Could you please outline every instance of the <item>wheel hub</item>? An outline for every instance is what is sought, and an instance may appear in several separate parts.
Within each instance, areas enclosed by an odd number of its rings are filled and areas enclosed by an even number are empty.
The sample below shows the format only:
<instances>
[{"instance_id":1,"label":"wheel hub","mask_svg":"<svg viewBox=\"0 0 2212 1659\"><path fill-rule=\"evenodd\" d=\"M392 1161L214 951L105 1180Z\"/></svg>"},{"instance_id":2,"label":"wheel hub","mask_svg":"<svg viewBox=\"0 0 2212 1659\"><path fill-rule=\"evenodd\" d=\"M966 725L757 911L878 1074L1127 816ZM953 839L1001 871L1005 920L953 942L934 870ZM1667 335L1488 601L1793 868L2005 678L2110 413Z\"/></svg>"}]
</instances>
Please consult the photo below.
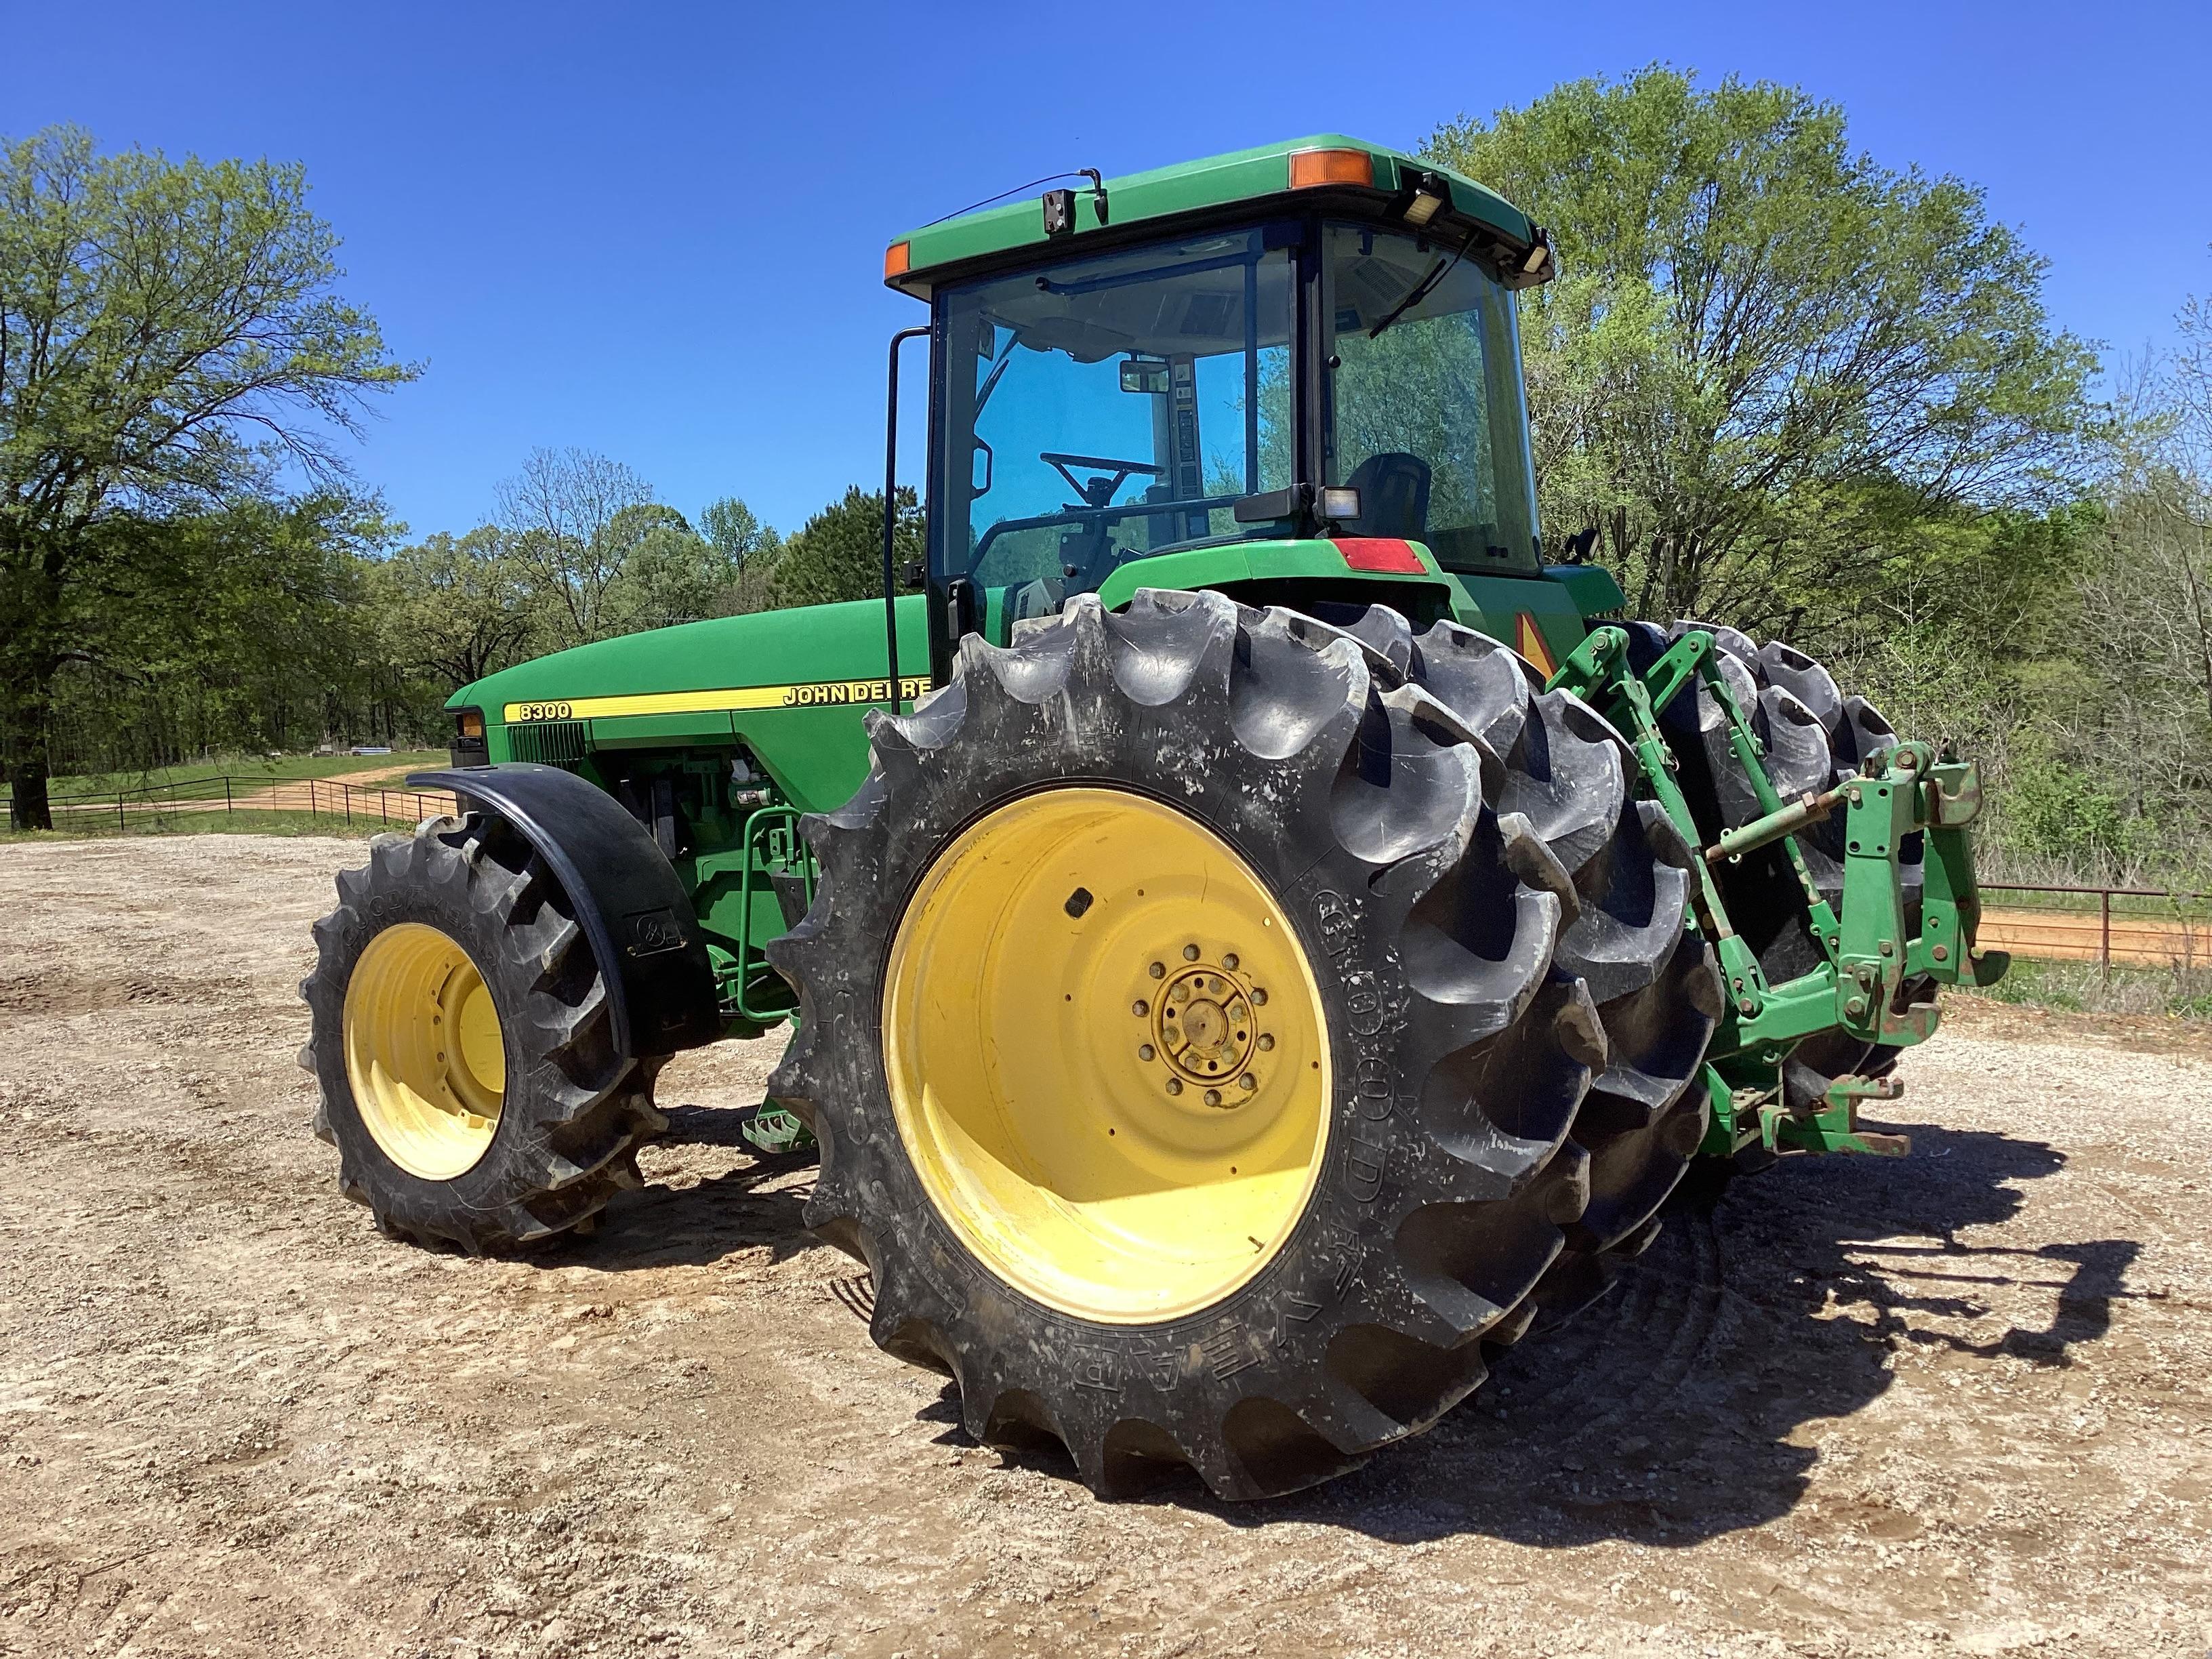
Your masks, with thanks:
<instances>
[{"instance_id":1,"label":"wheel hub","mask_svg":"<svg viewBox=\"0 0 2212 1659\"><path fill-rule=\"evenodd\" d=\"M1257 1090L1260 1080L1254 1064L1262 1034L1256 1007L1264 1004L1266 995L1240 972L1243 958L1232 949L1209 961L1203 947L1193 944L1184 946L1185 963L1170 976L1164 962L1150 963L1146 975L1161 981L1159 994L1147 1006L1151 1041L1140 1048L1140 1059L1162 1061L1164 1085L1172 1095L1195 1085L1207 1106L1231 1109L1243 1104Z\"/></svg>"}]
</instances>

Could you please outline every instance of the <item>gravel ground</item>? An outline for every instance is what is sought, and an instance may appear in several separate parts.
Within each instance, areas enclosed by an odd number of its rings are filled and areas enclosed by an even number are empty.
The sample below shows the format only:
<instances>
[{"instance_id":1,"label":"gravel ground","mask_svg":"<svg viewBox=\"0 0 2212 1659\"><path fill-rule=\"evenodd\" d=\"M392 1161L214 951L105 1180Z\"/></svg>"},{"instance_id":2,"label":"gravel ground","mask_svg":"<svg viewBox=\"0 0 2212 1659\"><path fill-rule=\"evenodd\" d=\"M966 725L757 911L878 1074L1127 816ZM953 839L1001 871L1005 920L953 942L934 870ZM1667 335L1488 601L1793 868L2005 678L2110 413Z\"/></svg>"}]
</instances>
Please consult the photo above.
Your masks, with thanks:
<instances>
[{"instance_id":1,"label":"gravel ground","mask_svg":"<svg viewBox=\"0 0 2212 1659\"><path fill-rule=\"evenodd\" d=\"M1516 1351L1491 1385L1425 1438L1317 1492L1261 1506L1224 1506L1191 1486L1141 1502L1100 1504L1052 1459L1009 1459L968 1443L938 1382L878 1354L856 1317L866 1280L799 1224L808 1171L763 1168L734 1144L718 1110L753 1097L775 1057L769 1042L686 1056L663 1081L678 1131L597 1233L526 1261L466 1261L387 1243L337 1193L298 1069L308 929L356 842L211 837L0 847L0 1654L377 1656L899 1654L2191 1655L2212 1645L2212 1386L2203 1117L2212 1053L2169 1023L2104 1024L1971 1006L1905 1068L1911 1160L1796 1160L1671 1222L1620 1291L1578 1322Z\"/></svg>"}]
</instances>

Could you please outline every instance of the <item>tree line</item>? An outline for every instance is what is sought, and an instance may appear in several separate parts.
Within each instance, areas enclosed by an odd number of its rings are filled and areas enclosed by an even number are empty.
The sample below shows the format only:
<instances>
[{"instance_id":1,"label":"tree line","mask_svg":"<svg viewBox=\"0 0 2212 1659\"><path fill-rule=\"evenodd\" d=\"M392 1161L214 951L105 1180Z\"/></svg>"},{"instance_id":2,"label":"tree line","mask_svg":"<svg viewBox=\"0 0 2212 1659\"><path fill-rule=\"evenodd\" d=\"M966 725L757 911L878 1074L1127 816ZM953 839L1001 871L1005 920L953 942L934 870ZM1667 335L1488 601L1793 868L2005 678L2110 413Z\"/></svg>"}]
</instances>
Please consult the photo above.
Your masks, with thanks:
<instances>
[{"instance_id":1,"label":"tree line","mask_svg":"<svg viewBox=\"0 0 2212 1659\"><path fill-rule=\"evenodd\" d=\"M2011 872L2203 883L2212 856L2212 318L2185 303L2172 348L2137 362L2106 358L2046 315L2044 261L1966 180L1888 167L1850 146L1844 112L1792 88L1651 68L1620 79L1570 82L1523 106L1434 129L1427 152L1496 187L1549 224L1562 275L1521 297L1522 343L1547 545L1613 568L1638 617L1722 621L1820 655L1901 727L1981 757L1990 784L1990 859ZM0 751L24 823L50 770L118 770L227 748L300 748L326 738L442 742L441 702L455 685L526 657L640 628L876 592L884 501L857 486L784 536L732 494L686 517L621 462L574 448L523 457L476 527L416 536L389 522L340 453L368 401L411 380L367 314L336 293L335 235L308 211L296 167L100 154L84 133L57 129L0 149ZM896 504L900 563L921 556L921 508L907 491Z\"/></svg>"}]
</instances>

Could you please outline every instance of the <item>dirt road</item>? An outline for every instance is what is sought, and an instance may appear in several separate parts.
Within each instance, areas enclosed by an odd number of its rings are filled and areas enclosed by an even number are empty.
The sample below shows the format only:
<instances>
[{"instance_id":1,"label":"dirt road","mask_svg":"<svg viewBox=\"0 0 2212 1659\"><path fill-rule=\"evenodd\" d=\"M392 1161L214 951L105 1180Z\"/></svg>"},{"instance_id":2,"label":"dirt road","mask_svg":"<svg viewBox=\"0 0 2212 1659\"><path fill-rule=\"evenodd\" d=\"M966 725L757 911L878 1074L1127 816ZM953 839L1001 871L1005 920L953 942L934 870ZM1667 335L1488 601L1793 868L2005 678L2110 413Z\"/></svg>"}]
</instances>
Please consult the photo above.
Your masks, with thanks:
<instances>
[{"instance_id":1,"label":"dirt road","mask_svg":"<svg viewBox=\"0 0 2212 1659\"><path fill-rule=\"evenodd\" d=\"M337 1193L294 1057L307 1026L294 990L346 842L216 837L0 848L0 1654L416 1656L1027 1655L2203 1655L2212 1641L2211 1167L2203 1134L2212 1060L2185 1040L2147 1054L2054 1018L1993 1010L1958 1020L1905 1066L1912 1159L1802 1161L1735 1187L1709 1215L1678 1214L1621 1292L1575 1325L1516 1352L1493 1383L1427 1437L1315 1494L1236 1508L1184 1488L1142 1503L1098 1504L1052 1460L1009 1461L965 1442L936 1381L879 1355L853 1313L866 1280L799 1224L808 1172L764 1170L733 1144L714 1110L750 1098L774 1058L766 1043L687 1057L664 1083L684 1143L659 1148L599 1233L529 1262L470 1261L388 1243Z\"/></svg>"}]
</instances>

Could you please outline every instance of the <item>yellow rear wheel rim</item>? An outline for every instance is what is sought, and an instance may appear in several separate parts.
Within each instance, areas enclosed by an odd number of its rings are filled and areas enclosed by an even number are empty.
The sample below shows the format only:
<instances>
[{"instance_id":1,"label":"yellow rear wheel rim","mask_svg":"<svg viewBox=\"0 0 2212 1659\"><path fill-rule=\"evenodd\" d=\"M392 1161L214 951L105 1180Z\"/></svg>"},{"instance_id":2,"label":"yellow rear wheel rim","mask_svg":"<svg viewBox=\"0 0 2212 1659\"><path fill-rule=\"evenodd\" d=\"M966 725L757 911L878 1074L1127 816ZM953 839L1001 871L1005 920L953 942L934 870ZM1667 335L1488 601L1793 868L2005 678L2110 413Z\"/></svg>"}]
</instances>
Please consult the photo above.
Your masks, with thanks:
<instances>
[{"instance_id":1,"label":"yellow rear wheel rim","mask_svg":"<svg viewBox=\"0 0 2212 1659\"><path fill-rule=\"evenodd\" d=\"M905 910L892 942L884 994L884 1049L893 1112L905 1147L933 1205L972 1253L1007 1282L1045 1305L1103 1322L1137 1323L1174 1318L1211 1305L1246 1283L1279 1252L1306 1208L1326 1152L1332 1068L1319 990L1287 917L1252 869L1219 837L1186 813L1121 790L1073 786L1030 795L994 810L958 836L933 865Z\"/></svg>"},{"instance_id":2,"label":"yellow rear wheel rim","mask_svg":"<svg viewBox=\"0 0 2212 1659\"><path fill-rule=\"evenodd\" d=\"M377 1146L402 1169L427 1180L450 1180L475 1166L489 1146L502 1109L506 1068L502 1027L489 989L467 952L441 930L422 923L401 923L378 933L357 959L348 987L343 1017L345 1060L356 1109Z\"/></svg>"}]
</instances>

